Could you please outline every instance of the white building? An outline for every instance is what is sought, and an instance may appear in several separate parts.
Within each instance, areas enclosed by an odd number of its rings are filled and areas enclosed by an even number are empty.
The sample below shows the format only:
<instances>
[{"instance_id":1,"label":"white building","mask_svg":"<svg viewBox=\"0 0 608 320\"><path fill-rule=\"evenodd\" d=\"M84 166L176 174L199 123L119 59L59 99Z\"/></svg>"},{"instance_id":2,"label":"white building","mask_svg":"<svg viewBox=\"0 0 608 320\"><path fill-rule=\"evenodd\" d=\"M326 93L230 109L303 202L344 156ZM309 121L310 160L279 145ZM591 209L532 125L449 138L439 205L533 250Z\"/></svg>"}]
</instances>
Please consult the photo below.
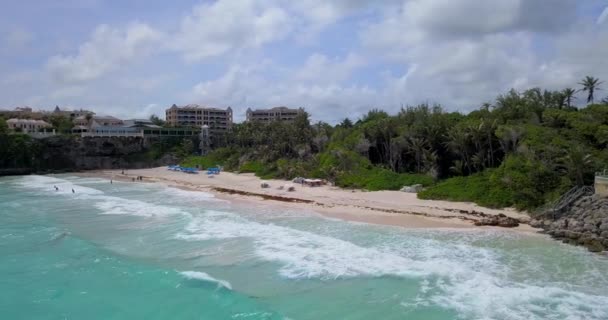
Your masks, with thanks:
<instances>
[{"instance_id":1,"label":"white building","mask_svg":"<svg viewBox=\"0 0 608 320\"><path fill-rule=\"evenodd\" d=\"M299 115L304 113L304 108L290 108L282 106L268 109L259 109L253 110L248 108L246 112L246 121L251 122L270 123L276 121L280 121L291 122Z\"/></svg>"},{"instance_id":2,"label":"white building","mask_svg":"<svg viewBox=\"0 0 608 320\"><path fill-rule=\"evenodd\" d=\"M13 118L6 121L9 128L14 131L18 131L26 133L33 133L38 132L45 129L51 129L52 125L42 120L22 119Z\"/></svg>"}]
</instances>

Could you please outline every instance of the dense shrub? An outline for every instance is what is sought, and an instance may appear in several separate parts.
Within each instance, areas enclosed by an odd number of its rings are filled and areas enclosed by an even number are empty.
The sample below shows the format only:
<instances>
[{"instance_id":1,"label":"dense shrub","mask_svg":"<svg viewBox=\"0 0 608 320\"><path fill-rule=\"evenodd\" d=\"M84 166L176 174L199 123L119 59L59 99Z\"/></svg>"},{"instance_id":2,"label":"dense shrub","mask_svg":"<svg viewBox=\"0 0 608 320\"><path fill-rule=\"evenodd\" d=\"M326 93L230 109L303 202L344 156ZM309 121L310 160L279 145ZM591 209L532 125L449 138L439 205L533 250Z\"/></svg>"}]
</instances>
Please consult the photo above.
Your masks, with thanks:
<instances>
[{"instance_id":1,"label":"dense shrub","mask_svg":"<svg viewBox=\"0 0 608 320\"><path fill-rule=\"evenodd\" d=\"M473 202L482 206L498 208L513 206L515 202L513 193L509 190L504 188L492 176L496 174L495 170L487 170L484 172L465 177L456 177L450 178L426 189L418 194L418 198L425 199Z\"/></svg>"}]
</instances>

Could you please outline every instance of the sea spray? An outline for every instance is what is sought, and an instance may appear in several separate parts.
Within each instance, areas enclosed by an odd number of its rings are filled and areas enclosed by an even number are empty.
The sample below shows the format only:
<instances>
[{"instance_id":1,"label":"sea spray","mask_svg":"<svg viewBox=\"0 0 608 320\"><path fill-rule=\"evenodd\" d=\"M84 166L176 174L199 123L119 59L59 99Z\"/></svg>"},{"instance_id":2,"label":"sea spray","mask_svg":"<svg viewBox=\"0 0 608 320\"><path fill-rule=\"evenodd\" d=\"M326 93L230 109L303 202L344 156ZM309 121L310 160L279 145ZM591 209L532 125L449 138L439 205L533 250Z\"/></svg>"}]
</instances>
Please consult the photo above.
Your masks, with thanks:
<instances>
[{"instance_id":1,"label":"sea spray","mask_svg":"<svg viewBox=\"0 0 608 320\"><path fill-rule=\"evenodd\" d=\"M204 272L196 271L184 271L178 273L188 279L198 280L217 284L218 288L223 287L227 289L232 290L232 288L231 284L227 281L219 279L217 279Z\"/></svg>"}]
</instances>

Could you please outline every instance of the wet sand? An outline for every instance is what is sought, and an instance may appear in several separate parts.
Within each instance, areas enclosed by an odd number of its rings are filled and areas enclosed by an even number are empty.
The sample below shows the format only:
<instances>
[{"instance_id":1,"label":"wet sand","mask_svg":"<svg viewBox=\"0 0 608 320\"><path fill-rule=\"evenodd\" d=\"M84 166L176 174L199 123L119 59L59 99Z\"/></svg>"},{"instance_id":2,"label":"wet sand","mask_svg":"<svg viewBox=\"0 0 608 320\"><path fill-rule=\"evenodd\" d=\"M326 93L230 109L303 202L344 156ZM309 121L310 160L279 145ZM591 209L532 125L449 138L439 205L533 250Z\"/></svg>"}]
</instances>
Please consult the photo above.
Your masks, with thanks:
<instances>
[{"instance_id":1,"label":"wet sand","mask_svg":"<svg viewBox=\"0 0 608 320\"><path fill-rule=\"evenodd\" d=\"M478 228L472 224L484 215L496 215L501 214L518 219L524 223L513 229L518 231L533 232L537 230L525 224L529 219L528 215L512 209L504 209L500 210L485 208L472 203L429 200L418 199L415 193L408 193L397 191L379 191L369 192L361 190L349 190L331 186L308 187L282 180L262 180L252 174L240 174L224 172L211 178L204 172L197 174L188 174L180 172L170 171L165 167L148 169L126 170L123 175L121 170L108 170L92 171L82 174L84 175L131 182L134 177L142 176L143 180L138 182L155 182L186 189L213 193L219 198L254 205L268 204L305 210L312 210L328 217L345 220L367 223L398 226L409 228ZM292 192L287 191L288 186L293 186L296 190ZM261 188L262 183L270 184L270 188Z\"/></svg>"}]
</instances>

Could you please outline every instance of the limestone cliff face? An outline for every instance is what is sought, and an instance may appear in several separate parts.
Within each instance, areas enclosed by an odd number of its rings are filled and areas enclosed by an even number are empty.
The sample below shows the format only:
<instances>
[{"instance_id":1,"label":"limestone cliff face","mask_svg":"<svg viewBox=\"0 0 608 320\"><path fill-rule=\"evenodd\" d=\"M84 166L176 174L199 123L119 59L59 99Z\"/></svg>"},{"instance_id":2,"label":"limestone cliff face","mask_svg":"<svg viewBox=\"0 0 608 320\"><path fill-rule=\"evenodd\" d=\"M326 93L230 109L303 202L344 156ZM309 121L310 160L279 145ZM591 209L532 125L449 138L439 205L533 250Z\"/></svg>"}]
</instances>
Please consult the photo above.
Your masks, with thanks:
<instances>
[{"instance_id":1,"label":"limestone cliff face","mask_svg":"<svg viewBox=\"0 0 608 320\"><path fill-rule=\"evenodd\" d=\"M10 174L15 170L14 174L21 174L37 172L41 173L57 171L74 171L99 169L142 168L167 165L176 163L178 159L171 155L166 155L158 159L151 159L148 152L152 141L139 137L89 137L85 138L65 136L55 136L36 141L36 155L32 166L28 168L4 168L5 174Z\"/></svg>"},{"instance_id":2,"label":"limestone cliff face","mask_svg":"<svg viewBox=\"0 0 608 320\"><path fill-rule=\"evenodd\" d=\"M586 246L590 250L596 252L608 250L608 198L597 195L584 197L575 202L565 215L555 220L549 218L533 220L530 224L535 227L543 228L546 232L555 238L560 239L567 243L576 244Z\"/></svg>"}]
</instances>

